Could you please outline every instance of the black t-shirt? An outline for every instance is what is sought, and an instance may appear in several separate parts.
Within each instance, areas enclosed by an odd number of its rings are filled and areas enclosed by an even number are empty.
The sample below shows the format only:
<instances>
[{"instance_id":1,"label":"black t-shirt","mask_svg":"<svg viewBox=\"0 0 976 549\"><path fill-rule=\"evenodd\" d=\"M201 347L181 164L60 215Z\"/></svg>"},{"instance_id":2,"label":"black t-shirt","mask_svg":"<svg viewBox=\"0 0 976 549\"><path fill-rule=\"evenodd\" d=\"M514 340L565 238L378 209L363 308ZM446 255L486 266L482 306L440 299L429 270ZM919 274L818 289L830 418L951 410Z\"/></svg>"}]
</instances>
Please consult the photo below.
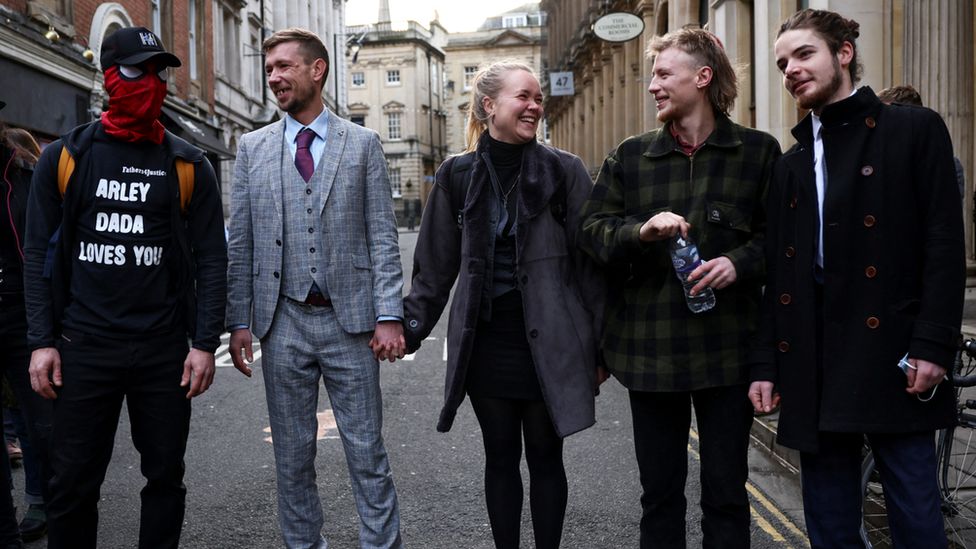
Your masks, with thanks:
<instances>
[{"instance_id":1,"label":"black t-shirt","mask_svg":"<svg viewBox=\"0 0 976 549\"><path fill-rule=\"evenodd\" d=\"M120 336L171 331L177 315L177 297L171 287L171 273L165 261L169 254L174 254L172 234L172 196L169 170L162 147L149 143L127 143L108 137L101 128L95 135L91 147L91 173L76 174L71 184L83 186L78 199L76 234L73 246L70 289L71 299L64 316L64 328L86 332Z\"/></svg>"}]
</instances>

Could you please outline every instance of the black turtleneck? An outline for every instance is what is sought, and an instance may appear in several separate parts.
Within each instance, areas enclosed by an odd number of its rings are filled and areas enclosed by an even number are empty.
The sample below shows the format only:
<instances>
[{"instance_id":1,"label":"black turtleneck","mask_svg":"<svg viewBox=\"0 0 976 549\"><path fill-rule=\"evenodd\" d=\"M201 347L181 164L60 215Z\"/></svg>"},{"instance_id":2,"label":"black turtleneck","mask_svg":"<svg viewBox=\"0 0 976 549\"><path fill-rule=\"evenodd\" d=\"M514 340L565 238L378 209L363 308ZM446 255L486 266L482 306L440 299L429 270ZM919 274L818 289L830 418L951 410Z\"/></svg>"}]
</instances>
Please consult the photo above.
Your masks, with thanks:
<instances>
[{"instance_id":1,"label":"black turtleneck","mask_svg":"<svg viewBox=\"0 0 976 549\"><path fill-rule=\"evenodd\" d=\"M500 216L498 225L495 229L495 236L492 298L497 297L516 288L515 279L515 256L514 227L517 216L516 197L519 191L515 186L521 184L519 180L523 154L526 144L512 144L499 141L488 135L488 148L490 162L497 180L494 186L496 198L507 211L507 215Z\"/></svg>"}]
</instances>

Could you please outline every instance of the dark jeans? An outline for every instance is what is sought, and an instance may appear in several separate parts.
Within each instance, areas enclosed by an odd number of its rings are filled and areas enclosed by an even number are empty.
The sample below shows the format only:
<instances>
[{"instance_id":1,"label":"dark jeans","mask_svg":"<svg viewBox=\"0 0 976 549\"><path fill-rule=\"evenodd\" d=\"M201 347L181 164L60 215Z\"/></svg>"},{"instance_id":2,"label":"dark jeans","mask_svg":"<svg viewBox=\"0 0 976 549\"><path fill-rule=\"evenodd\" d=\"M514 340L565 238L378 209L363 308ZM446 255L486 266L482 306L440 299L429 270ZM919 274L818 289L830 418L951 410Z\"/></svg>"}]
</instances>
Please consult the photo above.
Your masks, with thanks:
<instances>
[{"instance_id":1,"label":"dark jeans","mask_svg":"<svg viewBox=\"0 0 976 549\"><path fill-rule=\"evenodd\" d=\"M895 547L936 549L947 545L940 505L941 500L937 484L934 433L930 431L905 434L867 434L880 473L892 537ZM823 433L819 434L819 453L801 453L801 473L806 528L813 548L864 548L859 533L862 514L861 471L863 435L859 433Z\"/></svg>"},{"instance_id":2,"label":"dark jeans","mask_svg":"<svg viewBox=\"0 0 976 549\"><path fill-rule=\"evenodd\" d=\"M51 497L48 503L49 548L96 548L99 492L111 457L123 399L127 403L133 443L141 457L141 471L147 482L141 493L141 522L138 548L174 548L178 546L185 509L184 456L189 429L190 401L184 398L188 389L179 385L188 348L186 337L179 333L126 340L67 332L60 342L63 383L54 406L54 426L51 443L51 458L54 475L50 488Z\"/></svg>"},{"instance_id":3,"label":"dark jeans","mask_svg":"<svg viewBox=\"0 0 976 549\"><path fill-rule=\"evenodd\" d=\"M0 369L7 378L20 406L27 428L29 443L25 445L24 452L30 451L38 466L41 479L41 495L46 499L48 494L44 488L52 475L48 452L53 413L52 403L36 394L31 388L28 368L30 357L26 341L27 330L25 309L22 295L2 294L0 298ZM12 532L17 532L12 500L10 504L10 515L8 519L6 499L10 492L9 483L6 490L0 489L0 525L0 542L7 540ZM8 521L13 521L13 530L9 528Z\"/></svg>"},{"instance_id":4,"label":"dark jeans","mask_svg":"<svg viewBox=\"0 0 976 549\"><path fill-rule=\"evenodd\" d=\"M745 485L748 475L747 456L752 415L745 384L686 392L630 392L630 397L636 452L643 492L641 499L640 548L686 548L685 518L687 505L684 493L687 476L689 431L691 423L691 405L694 406L699 436L703 546L710 548L748 548L750 544L750 509Z\"/></svg>"},{"instance_id":5,"label":"dark jeans","mask_svg":"<svg viewBox=\"0 0 976 549\"><path fill-rule=\"evenodd\" d=\"M525 443L525 452L530 478L530 505L536 549L557 549L560 544L568 494L568 487L562 456L563 443L554 430L550 416L543 401L476 397L472 396L471 401L483 433L486 459L485 472L486 503L496 549L516 549L520 546L519 539L523 498L523 487L520 468L523 436Z\"/></svg>"}]
</instances>

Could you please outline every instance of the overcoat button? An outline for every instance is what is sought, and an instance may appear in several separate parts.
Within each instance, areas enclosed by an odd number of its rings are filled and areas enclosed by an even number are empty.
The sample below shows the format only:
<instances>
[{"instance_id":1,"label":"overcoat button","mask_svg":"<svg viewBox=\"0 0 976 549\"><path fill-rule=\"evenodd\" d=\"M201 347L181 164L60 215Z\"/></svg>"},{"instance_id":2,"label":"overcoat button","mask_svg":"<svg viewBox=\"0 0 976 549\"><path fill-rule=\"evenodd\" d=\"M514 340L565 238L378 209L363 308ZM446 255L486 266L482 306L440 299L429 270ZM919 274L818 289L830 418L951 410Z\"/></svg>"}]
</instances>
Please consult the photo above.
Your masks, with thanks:
<instances>
[{"instance_id":1,"label":"overcoat button","mask_svg":"<svg viewBox=\"0 0 976 549\"><path fill-rule=\"evenodd\" d=\"M416 319L411 319L409 322L409 327L414 329L418 327L419 323Z\"/></svg>"},{"instance_id":2,"label":"overcoat button","mask_svg":"<svg viewBox=\"0 0 976 549\"><path fill-rule=\"evenodd\" d=\"M533 329L529 332L529 336L532 338L537 338L538 334L538 330L534 329Z\"/></svg>"},{"instance_id":3,"label":"overcoat button","mask_svg":"<svg viewBox=\"0 0 976 549\"><path fill-rule=\"evenodd\" d=\"M876 267L872 266L868 266L865 270L865 276L868 278L872 278L876 277L877 273L877 271Z\"/></svg>"},{"instance_id":4,"label":"overcoat button","mask_svg":"<svg viewBox=\"0 0 976 549\"><path fill-rule=\"evenodd\" d=\"M273 275L276 279L280 278L280 276L279 272L274 272Z\"/></svg>"},{"instance_id":5,"label":"overcoat button","mask_svg":"<svg viewBox=\"0 0 976 549\"><path fill-rule=\"evenodd\" d=\"M794 197L790 200L789 206L791 209L795 209L797 206L797 199L798 198Z\"/></svg>"},{"instance_id":6,"label":"overcoat button","mask_svg":"<svg viewBox=\"0 0 976 549\"><path fill-rule=\"evenodd\" d=\"M873 128L876 126L876 122L874 118L869 116L865 119L865 123L868 128Z\"/></svg>"},{"instance_id":7,"label":"overcoat button","mask_svg":"<svg viewBox=\"0 0 976 549\"><path fill-rule=\"evenodd\" d=\"M876 223L876 218L872 215L869 214L864 217L863 222L864 226L869 228L874 226Z\"/></svg>"},{"instance_id":8,"label":"overcoat button","mask_svg":"<svg viewBox=\"0 0 976 549\"><path fill-rule=\"evenodd\" d=\"M866 177L872 175L874 170L872 166L870 165L864 165L861 170L861 174Z\"/></svg>"},{"instance_id":9,"label":"overcoat button","mask_svg":"<svg viewBox=\"0 0 976 549\"><path fill-rule=\"evenodd\" d=\"M791 302L791 295L787 293L783 293L780 297L780 303L783 305L789 305Z\"/></svg>"},{"instance_id":10,"label":"overcoat button","mask_svg":"<svg viewBox=\"0 0 976 549\"><path fill-rule=\"evenodd\" d=\"M787 258L791 258L795 256L795 250L792 246L788 246L785 250L785 254Z\"/></svg>"},{"instance_id":11,"label":"overcoat button","mask_svg":"<svg viewBox=\"0 0 976 549\"><path fill-rule=\"evenodd\" d=\"M780 341L777 346L778 350L783 353L785 353L789 351L790 347L789 343L786 341Z\"/></svg>"},{"instance_id":12,"label":"overcoat button","mask_svg":"<svg viewBox=\"0 0 976 549\"><path fill-rule=\"evenodd\" d=\"M876 329L880 325L880 321L877 317L871 316L866 319L866 326L870 329Z\"/></svg>"}]
</instances>

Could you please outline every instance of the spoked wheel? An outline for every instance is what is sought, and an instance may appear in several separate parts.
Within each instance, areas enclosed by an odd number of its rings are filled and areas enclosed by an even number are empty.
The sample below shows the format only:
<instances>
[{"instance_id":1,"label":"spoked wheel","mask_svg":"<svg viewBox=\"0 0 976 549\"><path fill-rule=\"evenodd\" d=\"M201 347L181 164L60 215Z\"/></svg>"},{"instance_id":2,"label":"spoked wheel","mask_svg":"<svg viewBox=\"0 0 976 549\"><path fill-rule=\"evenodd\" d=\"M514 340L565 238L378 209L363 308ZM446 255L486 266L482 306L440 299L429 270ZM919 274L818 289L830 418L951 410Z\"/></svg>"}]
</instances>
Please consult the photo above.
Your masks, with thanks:
<instances>
[{"instance_id":1,"label":"spoked wheel","mask_svg":"<svg viewBox=\"0 0 976 549\"><path fill-rule=\"evenodd\" d=\"M939 445L939 483L942 496L942 510L945 522L946 532L951 547L976 549L976 468L976 431L970 428L951 428L941 431Z\"/></svg>"},{"instance_id":2,"label":"spoked wheel","mask_svg":"<svg viewBox=\"0 0 976 549\"><path fill-rule=\"evenodd\" d=\"M861 536L866 548L891 548L892 544L885 507L885 503L879 474L875 466L875 461L869 447L865 446L865 453L862 463L861 484L864 497L862 503L862 521Z\"/></svg>"}]
</instances>

